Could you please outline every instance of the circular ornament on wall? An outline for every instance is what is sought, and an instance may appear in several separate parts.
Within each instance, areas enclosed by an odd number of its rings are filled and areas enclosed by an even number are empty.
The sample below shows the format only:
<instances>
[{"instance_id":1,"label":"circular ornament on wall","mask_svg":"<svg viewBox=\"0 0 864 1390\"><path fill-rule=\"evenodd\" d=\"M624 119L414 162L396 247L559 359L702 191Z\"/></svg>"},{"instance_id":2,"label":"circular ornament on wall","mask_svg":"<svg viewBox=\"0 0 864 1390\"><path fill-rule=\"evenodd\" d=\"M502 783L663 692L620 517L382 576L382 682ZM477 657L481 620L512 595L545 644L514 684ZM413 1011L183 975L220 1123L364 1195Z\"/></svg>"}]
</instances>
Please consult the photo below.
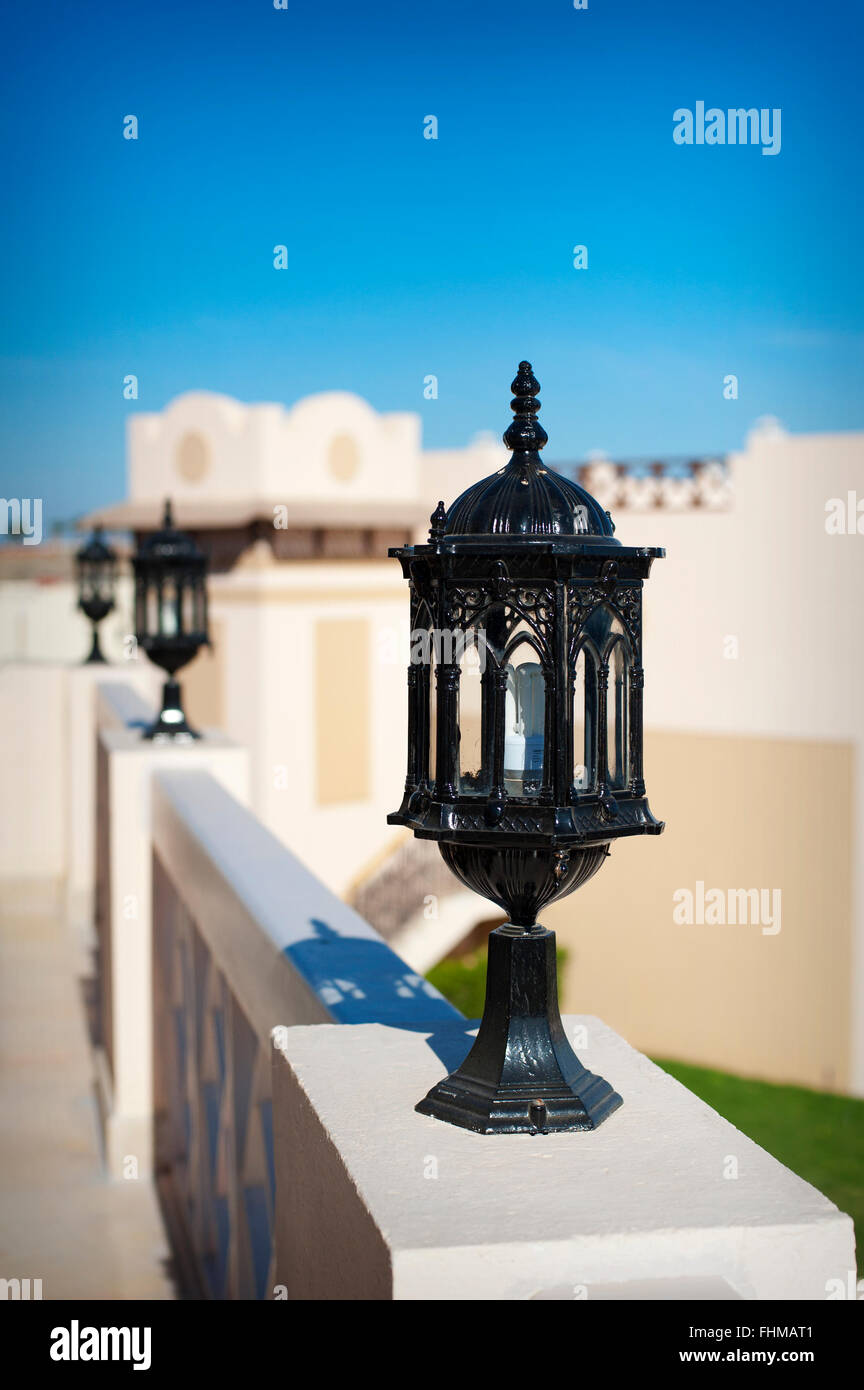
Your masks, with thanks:
<instances>
[{"instance_id":1,"label":"circular ornament on wall","mask_svg":"<svg viewBox=\"0 0 864 1390\"><path fill-rule=\"evenodd\" d=\"M177 472L184 481L194 483L201 481L210 470L210 451L207 442L199 433L188 432L181 437L177 447L175 459Z\"/></svg>"},{"instance_id":2,"label":"circular ornament on wall","mask_svg":"<svg viewBox=\"0 0 864 1390\"><path fill-rule=\"evenodd\" d=\"M356 475L359 469L359 452L356 442L350 434L341 433L334 436L330 443L328 451L328 467L332 476L341 482L351 481Z\"/></svg>"}]
</instances>

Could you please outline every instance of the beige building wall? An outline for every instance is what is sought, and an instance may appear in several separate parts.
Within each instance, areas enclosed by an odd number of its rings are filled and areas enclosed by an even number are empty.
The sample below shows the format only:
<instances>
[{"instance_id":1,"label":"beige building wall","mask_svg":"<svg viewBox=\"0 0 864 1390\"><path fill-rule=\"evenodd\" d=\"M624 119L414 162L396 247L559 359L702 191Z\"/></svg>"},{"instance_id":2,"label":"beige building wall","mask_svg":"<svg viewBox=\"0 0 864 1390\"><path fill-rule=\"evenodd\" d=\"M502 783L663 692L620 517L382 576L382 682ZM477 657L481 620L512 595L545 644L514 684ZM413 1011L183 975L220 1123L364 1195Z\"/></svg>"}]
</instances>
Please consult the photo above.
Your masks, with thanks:
<instances>
[{"instance_id":1,"label":"beige building wall","mask_svg":"<svg viewBox=\"0 0 864 1390\"><path fill-rule=\"evenodd\" d=\"M265 824L335 891L340 892L399 834L386 826L386 814L398 806L405 777L407 606L404 581L395 562L253 564L210 579L210 611L220 631L223 728L251 750L252 805Z\"/></svg>"},{"instance_id":2,"label":"beige building wall","mask_svg":"<svg viewBox=\"0 0 864 1390\"><path fill-rule=\"evenodd\" d=\"M225 712L224 693L226 651L224 625L217 619L210 618L211 645L200 649L193 661L179 673L183 691L184 709L194 729L224 729Z\"/></svg>"},{"instance_id":3,"label":"beige building wall","mask_svg":"<svg viewBox=\"0 0 864 1390\"><path fill-rule=\"evenodd\" d=\"M827 1088L847 1088L851 1083L852 1000L849 985L853 954L853 758L849 743L654 731L646 739L646 770L653 810L668 821L663 835L618 841L602 869L585 887L542 913L569 952L563 996L567 1010L596 1013L649 1055L683 1059L729 1071ZM769 889L765 902L773 919L774 889L780 890L779 932L761 920L742 924L680 924L673 919L676 889L696 890L699 879L706 889Z\"/></svg>"},{"instance_id":4,"label":"beige building wall","mask_svg":"<svg viewBox=\"0 0 864 1390\"><path fill-rule=\"evenodd\" d=\"M373 714L370 705L370 625L367 619L329 617L319 619L315 625L315 743L315 798L319 807L365 802L370 794L370 757Z\"/></svg>"},{"instance_id":5,"label":"beige building wall","mask_svg":"<svg viewBox=\"0 0 864 1390\"><path fill-rule=\"evenodd\" d=\"M752 432L743 451L731 457L732 505L725 513L622 513L617 532L622 541L666 545L668 557L655 565L646 592L645 709L646 728L764 740L770 745L812 744L844 747L850 789L847 798L824 799L817 770L822 756L803 768L784 813L791 873L800 860L816 881L825 882L824 913L833 900L821 867L833 837L851 836L848 917L819 930L848 932L847 973L833 1000L838 1017L849 1014L849 1060L845 1073L850 1088L864 1095L864 764L864 650L859 638L864 582L864 533L832 534L825 526L831 499L864 500L864 433L792 436L770 427ZM739 819L748 822L760 806L750 765L730 756L722 780L739 784ZM815 960L818 978L790 1004L795 1017L808 1018L813 991L838 983L829 960ZM676 802L658 803L653 780L663 769L652 764L649 793L671 828L681 815ZM825 829L817 836L811 807L821 804ZM719 780L710 787L711 797L724 797Z\"/></svg>"}]
</instances>

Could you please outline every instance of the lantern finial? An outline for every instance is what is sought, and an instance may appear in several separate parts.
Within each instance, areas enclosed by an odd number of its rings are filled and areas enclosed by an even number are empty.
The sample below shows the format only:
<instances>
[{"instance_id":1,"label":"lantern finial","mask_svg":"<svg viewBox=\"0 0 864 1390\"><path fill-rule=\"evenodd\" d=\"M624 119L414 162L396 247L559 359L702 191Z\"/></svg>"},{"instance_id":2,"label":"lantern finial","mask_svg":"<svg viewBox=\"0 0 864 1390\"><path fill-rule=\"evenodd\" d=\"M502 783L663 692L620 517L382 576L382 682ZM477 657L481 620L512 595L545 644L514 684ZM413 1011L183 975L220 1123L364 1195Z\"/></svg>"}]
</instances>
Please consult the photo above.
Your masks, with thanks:
<instances>
[{"instance_id":1,"label":"lantern finial","mask_svg":"<svg viewBox=\"0 0 864 1390\"><path fill-rule=\"evenodd\" d=\"M537 453L548 442L548 436L536 417L541 404L538 398L540 385L534 375L530 361L521 361L516 376L510 385L514 396L510 403L515 417L502 437L506 446L522 457L517 461L524 462L526 456L537 460Z\"/></svg>"},{"instance_id":2,"label":"lantern finial","mask_svg":"<svg viewBox=\"0 0 864 1390\"><path fill-rule=\"evenodd\" d=\"M429 542L435 544L445 533L447 515L445 507L442 498L430 518Z\"/></svg>"}]
</instances>

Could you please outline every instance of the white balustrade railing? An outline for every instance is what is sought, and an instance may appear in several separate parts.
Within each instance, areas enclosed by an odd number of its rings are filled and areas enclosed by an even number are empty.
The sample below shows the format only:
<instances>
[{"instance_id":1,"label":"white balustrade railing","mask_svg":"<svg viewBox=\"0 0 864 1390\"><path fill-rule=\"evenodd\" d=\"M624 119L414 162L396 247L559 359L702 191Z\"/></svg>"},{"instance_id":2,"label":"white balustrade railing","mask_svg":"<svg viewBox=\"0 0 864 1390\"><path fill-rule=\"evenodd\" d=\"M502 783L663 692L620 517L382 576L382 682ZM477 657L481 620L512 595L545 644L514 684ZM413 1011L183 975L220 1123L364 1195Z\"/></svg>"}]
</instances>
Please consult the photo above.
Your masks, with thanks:
<instances>
[{"instance_id":1,"label":"white balustrade railing","mask_svg":"<svg viewBox=\"0 0 864 1390\"><path fill-rule=\"evenodd\" d=\"M615 512L632 510L641 511L660 509L675 511L698 509L713 511L728 509L732 504L733 496L730 472L724 460L717 458L692 460L674 467L660 461L637 469L608 459L601 459L567 469L603 506Z\"/></svg>"}]
</instances>

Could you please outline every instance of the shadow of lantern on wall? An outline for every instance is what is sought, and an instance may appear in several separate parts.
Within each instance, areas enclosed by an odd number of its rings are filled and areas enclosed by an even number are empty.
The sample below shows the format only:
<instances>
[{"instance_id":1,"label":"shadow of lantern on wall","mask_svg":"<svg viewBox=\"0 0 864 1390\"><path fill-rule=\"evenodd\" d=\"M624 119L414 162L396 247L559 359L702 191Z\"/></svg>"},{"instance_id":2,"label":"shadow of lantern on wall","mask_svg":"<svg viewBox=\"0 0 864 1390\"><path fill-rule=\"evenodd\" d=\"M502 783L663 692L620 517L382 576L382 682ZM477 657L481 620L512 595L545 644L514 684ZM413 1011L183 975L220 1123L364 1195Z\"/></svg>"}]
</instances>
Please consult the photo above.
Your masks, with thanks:
<instances>
[{"instance_id":1,"label":"shadow of lantern on wall","mask_svg":"<svg viewBox=\"0 0 864 1390\"><path fill-rule=\"evenodd\" d=\"M141 540L133 560L135 580L135 623L137 643L154 663L167 672L169 679L164 683L162 706L158 719L144 734L145 739L187 741L201 737L188 723L182 708L181 689L175 674L193 659L202 645L209 645L206 581L207 560L191 536L174 528L171 503L166 501L162 528Z\"/></svg>"},{"instance_id":2,"label":"shadow of lantern on wall","mask_svg":"<svg viewBox=\"0 0 864 1390\"><path fill-rule=\"evenodd\" d=\"M554 933L536 923L543 906L575 890L598 872L616 838L663 831L647 804L642 763L642 584L661 548L621 546L610 516L588 493L541 462L540 451L548 439L537 419L539 384L524 361L512 385L514 418L503 439L513 453L507 465L433 513L428 544L391 549L410 584L412 659L409 668L408 770L402 806L387 819L436 841L448 866L461 881L508 912L509 921L490 933L486 1002L478 1036L464 1063L417 1104L418 1111L483 1134L594 1129L623 1102L608 1082L583 1068L565 1036L558 1006Z\"/></svg>"},{"instance_id":3,"label":"shadow of lantern on wall","mask_svg":"<svg viewBox=\"0 0 864 1390\"><path fill-rule=\"evenodd\" d=\"M114 609L117 572L117 556L113 548L104 541L102 527L96 526L89 541L80 547L76 554L76 564L78 595L78 608L82 610L92 624L92 642L90 652L84 664L107 663L99 643L98 625Z\"/></svg>"}]
</instances>

